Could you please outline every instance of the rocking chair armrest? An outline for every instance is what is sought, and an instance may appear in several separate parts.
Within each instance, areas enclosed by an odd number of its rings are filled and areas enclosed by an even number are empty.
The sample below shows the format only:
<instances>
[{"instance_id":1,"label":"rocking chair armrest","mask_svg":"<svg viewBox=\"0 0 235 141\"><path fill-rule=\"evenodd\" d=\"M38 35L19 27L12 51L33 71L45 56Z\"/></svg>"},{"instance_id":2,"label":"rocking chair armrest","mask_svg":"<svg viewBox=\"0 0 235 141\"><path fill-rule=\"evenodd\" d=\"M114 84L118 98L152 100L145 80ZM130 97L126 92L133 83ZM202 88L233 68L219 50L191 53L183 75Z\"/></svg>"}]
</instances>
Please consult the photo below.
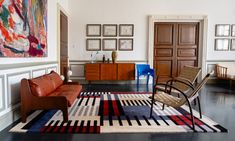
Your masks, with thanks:
<instances>
[{"instance_id":1,"label":"rocking chair armrest","mask_svg":"<svg viewBox=\"0 0 235 141\"><path fill-rule=\"evenodd\" d=\"M193 85L188 79L180 77L176 77L178 78L174 78L172 79L167 81L166 84L170 85L169 84L169 83L172 84L172 82L178 82L184 84L188 86L194 90L194 86Z\"/></svg>"},{"instance_id":2,"label":"rocking chair armrest","mask_svg":"<svg viewBox=\"0 0 235 141\"><path fill-rule=\"evenodd\" d=\"M154 94L155 94L157 90L163 91L168 94L171 94L167 92L166 89L168 87L172 88L180 92L178 93L181 94L185 97L183 98L186 98L188 101L188 96L183 92L179 89L171 85L162 83L159 83L155 85L153 91L153 95L152 96L154 96ZM165 86L165 91L157 87L158 85Z\"/></svg>"}]
</instances>

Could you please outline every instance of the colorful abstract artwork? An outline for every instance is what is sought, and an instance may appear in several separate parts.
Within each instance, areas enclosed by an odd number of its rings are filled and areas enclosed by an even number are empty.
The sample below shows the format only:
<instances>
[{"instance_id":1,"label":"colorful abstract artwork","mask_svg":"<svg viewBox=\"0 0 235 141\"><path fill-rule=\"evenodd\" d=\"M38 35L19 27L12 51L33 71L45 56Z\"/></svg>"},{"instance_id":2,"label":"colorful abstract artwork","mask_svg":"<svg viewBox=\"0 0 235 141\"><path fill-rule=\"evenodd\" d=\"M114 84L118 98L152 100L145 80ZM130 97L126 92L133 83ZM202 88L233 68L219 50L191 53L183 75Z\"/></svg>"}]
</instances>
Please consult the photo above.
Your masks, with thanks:
<instances>
[{"instance_id":1,"label":"colorful abstract artwork","mask_svg":"<svg viewBox=\"0 0 235 141\"><path fill-rule=\"evenodd\" d=\"M0 57L47 57L47 0L0 0Z\"/></svg>"}]
</instances>

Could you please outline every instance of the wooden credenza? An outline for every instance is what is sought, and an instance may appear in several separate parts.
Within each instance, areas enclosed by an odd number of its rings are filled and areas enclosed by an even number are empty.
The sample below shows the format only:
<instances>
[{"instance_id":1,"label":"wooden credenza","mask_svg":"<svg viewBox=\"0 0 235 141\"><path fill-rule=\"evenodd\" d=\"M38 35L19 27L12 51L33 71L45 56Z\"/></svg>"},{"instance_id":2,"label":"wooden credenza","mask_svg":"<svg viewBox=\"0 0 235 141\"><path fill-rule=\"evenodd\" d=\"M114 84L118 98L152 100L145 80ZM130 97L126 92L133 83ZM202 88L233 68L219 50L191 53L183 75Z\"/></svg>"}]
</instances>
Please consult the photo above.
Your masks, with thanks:
<instances>
[{"instance_id":1,"label":"wooden credenza","mask_svg":"<svg viewBox=\"0 0 235 141\"><path fill-rule=\"evenodd\" d=\"M86 64L85 65L85 78L87 81L98 80L135 80L135 64L133 63L113 63L88 63Z\"/></svg>"}]
</instances>

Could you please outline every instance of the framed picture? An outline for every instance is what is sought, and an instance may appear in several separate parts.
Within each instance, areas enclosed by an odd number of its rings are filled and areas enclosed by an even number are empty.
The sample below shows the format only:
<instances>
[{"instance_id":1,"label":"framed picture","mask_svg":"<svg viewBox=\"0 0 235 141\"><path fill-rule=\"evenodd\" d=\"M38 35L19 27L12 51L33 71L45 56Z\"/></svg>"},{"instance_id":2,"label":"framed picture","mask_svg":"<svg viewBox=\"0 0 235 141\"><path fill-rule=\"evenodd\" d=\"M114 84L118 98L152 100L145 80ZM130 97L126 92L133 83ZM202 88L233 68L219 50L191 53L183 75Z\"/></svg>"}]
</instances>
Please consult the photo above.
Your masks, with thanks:
<instances>
[{"instance_id":1,"label":"framed picture","mask_svg":"<svg viewBox=\"0 0 235 141\"><path fill-rule=\"evenodd\" d=\"M230 25L228 24L217 24L215 27L215 36L220 37L226 37L230 35Z\"/></svg>"},{"instance_id":2,"label":"framed picture","mask_svg":"<svg viewBox=\"0 0 235 141\"><path fill-rule=\"evenodd\" d=\"M119 39L119 50L122 51L132 51L133 49L133 39Z\"/></svg>"},{"instance_id":3,"label":"framed picture","mask_svg":"<svg viewBox=\"0 0 235 141\"><path fill-rule=\"evenodd\" d=\"M225 38L221 38L219 39L215 39L215 50L220 51L225 51L229 50L230 40L230 39Z\"/></svg>"},{"instance_id":4,"label":"framed picture","mask_svg":"<svg viewBox=\"0 0 235 141\"><path fill-rule=\"evenodd\" d=\"M231 43L230 50L235 51L235 39L231 39Z\"/></svg>"},{"instance_id":5,"label":"framed picture","mask_svg":"<svg viewBox=\"0 0 235 141\"><path fill-rule=\"evenodd\" d=\"M86 50L89 51L100 51L101 49L101 39L87 39L86 42Z\"/></svg>"},{"instance_id":6,"label":"framed picture","mask_svg":"<svg viewBox=\"0 0 235 141\"><path fill-rule=\"evenodd\" d=\"M103 50L108 51L118 50L117 49L117 39L111 39L105 38L107 39L103 39Z\"/></svg>"},{"instance_id":7,"label":"framed picture","mask_svg":"<svg viewBox=\"0 0 235 141\"><path fill-rule=\"evenodd\" d=\"M232 25L231 26L231 36L235 37L235 24L234 24Z\"/></svg>"},{"instance_id":8,"label":"framed picture","mask_svg":"<svg viewBox=\"0 0 235 141\"><path fill-rule=\"evenodd\" d=\"M132 24L120 24L119 27L119 36L123 36L132 37L134 34L134 25Z\"/></svg>"},{"instance_id":9,"label":"framed picture","mask_svg":"<svg viewBox=\"0 0 235 141\"><path fill-rule=\"evenodd\" d=\"M116 37L117 35L117 25L115 24L104 24L103 27L103 36L106 37Z\"/></svg>"},{"instance_id":10,"label":"framed picture","mask_svg":"<svg viewBox=\"0 0 235 141\"><path fill-rule=\"evenodd\" d=\"M101 24L87 24L86 33L87 36L101 36Z\"/></svg>"}]
</instances>

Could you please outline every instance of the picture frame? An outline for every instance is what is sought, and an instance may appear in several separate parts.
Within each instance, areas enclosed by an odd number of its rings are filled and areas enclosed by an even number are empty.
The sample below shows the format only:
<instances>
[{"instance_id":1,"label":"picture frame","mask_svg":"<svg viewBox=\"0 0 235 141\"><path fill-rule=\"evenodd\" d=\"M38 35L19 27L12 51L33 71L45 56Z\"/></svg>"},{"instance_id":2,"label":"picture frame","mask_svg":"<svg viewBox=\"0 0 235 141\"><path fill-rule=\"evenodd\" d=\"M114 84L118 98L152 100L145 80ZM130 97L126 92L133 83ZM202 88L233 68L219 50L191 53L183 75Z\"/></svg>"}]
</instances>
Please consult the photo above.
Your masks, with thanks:
<instances>
[{"instance_id":1,"label":"picture frame","mask_svg":"<svg viewBox=\"0 0 235 141\"><path fill-rule=\"evenodd\" d=\"M231 36L234 37L235 37L235 24L232 24L231 27Z\"/></svg>"},{"instance_id":2,"label":"picture frame","mask_svg":"<svg viewBox=\"0 0 235 141\"><path fill-rule=\"evenodd\" d=\"M101 49L101 39L93 38L89 38L91 39L87 39L86 42L86 50L89 51L100 51Z\"/></svg>"},{"instance_id":3,"label":"picture frame","mask_svg":"<svg viewBox=\"0 0 235 141\"><path fill-rule=\"evenodd\" d=\"M231 39L231 43L230 48L231 51L235 51L235 39Z\"/></svg>"},{"instance_id":4,"label":"picture frame","mask_svg":"<svg viewBox=\"0 0 235 141\"><path fill-rule=\"evenodd\" d=\"M119 50L122 51L132 51L133 49L133 39L127 38L121 38L123 39L119 39Z\"/></svg>"},{"instance_id":5,"label":"picture frame","mask_svg":"<svg viewBox=\"0 0 235 141\"><path fill-rule=\"evenodd\" d=\"M117 50L117 39L109 38L105 38L104 40L103 38L103 42L102 45L103 43L102 50L107 51L113 51Z\"/></svg>"},{"instance_id":6,"label":"picture frame","mask_svg":"<svg viewBox=\"0 0 235 141\"><path fill-rule=\"evenodd\" d=\"M130 37L134 36L134 24L120 24L119 27L119 36L124 37Z\"/></svg>"},{"instance_id":7,"label":"picture frame","mask_svg":"<svg viewBox=\"0 0 235 141\"><path fill-rule=\"evenodd\" d=\"M117 24L104 24L103 27L103 36L106 37L116 37L117 35Z\"/></svg>"},{"instance_id":8,"label":"picture frame","mask_svg":"<svg viewBox=\"0 0 235 141\"><path fill-rule=\"evenodd\" d=\"M86 35L89 36L94 36L95 37L96 36L97 37L101 36L101 24L87 24L86 29Z\"/></svg>"},{"instance_id":9,"label":"picture frame","mask_svg":"<svg viewBox=\"0 0 235 141\"><path fill-rule=\"evenodd\" d=\"M230 34L230 25L228 24L216 24L215 29L215 36L218 37L228 37Z\"/></svg>"},{"instance_id":10,"label":"picture frame","mask_svg":"<svg viewBox=\"0 0 235 141\"><path fill-rule=\"evenodd\" d=\"M216 39L215 40L215 50L218 51L225 51L229 50L230 43L230 39L226 38L218 38Z\"/></svg>"}]
</instances>

